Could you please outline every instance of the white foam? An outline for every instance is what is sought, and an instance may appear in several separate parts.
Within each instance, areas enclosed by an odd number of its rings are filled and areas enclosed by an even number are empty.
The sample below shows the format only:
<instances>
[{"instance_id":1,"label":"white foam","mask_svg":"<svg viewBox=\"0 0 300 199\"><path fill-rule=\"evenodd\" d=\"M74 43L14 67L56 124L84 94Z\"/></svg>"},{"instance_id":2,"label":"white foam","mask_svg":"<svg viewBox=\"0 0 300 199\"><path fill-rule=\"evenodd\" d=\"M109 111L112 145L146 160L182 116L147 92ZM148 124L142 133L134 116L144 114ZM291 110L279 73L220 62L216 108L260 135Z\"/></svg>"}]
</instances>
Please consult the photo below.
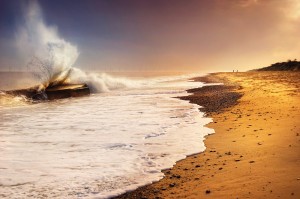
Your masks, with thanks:
<instances>
[{"instance_id":1,"label":"white foam","mask_svg":"<svg viewBox=\"0 0 300 199\"><path fill-rule=\"evenodd\" d=\"M0 91L0 108L3 108L19 106L27 105L31 102L26 97L21 95L20 96L16 96L8 94L7 94L4 92Z\"/></svg>"},{"instance_id":2,"label":"white foam","mask_svg":"<svg viewBox=\"0 0 300 199\"><path fill-rule=\"evenodd\" d=\"M87 84L91 91L91 92L96 93L108 92L110 91L129 88L139 87L141 82L142 81L134 81L127 78L118 77L118 78L109 75L105 73L97 74L99 73L88 73L81 70L77 68L72 68L72 70L66 82L71 83L83 83Z\"/></svg>"},{"instance_id":3,"label":"white foam","mask_svg":"<svg viewBox=\"0 0 300 199\"><path fill-rule=\"evenodd\" d=\"M52 102L19 107L12 109L1 109L2 122L0 126L0 134L1 138L0 147L1 152L0 159L0 191L4 198L42 197L57 198L74 198L78 197L91 198L107 198L163 178L162 169L168 168L187 155L199 152L205 149L203 142L204 136L214 131L203 126L212 120L204 117L198 110L198 106L172 97L186 94L185 89L192 87L201 86L201 83L189 82L185 79L178 81L165 81L153 82L149 80L148 86L131 89L120 89L83 98L59 100Z\"/></svg>"}]
</instances>

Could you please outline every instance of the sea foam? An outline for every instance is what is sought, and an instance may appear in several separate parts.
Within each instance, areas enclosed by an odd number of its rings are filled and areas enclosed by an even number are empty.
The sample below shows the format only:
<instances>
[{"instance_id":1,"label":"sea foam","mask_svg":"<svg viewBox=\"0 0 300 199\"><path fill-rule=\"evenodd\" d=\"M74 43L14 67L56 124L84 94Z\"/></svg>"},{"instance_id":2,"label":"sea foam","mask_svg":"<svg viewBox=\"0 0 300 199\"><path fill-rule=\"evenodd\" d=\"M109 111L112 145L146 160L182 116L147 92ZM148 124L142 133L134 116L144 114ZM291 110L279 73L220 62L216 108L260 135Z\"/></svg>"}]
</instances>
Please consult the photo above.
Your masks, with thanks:
<instances>
[{"instance_id":1,"label":"sea foam","mask_svg":"<svg viewBox=\"0 0 300 199\"><path fill-rule=\"evenodd\" d=\"M35 197L43 197L43 194L53 198L107 198L158 180L163 177L162 169L173 167L176 161L184 158L188 155L203 151L205 147L203 141L205 136L214 131L203 126L212 120L204 117L198 110L198 106L174 97L188 94L184 91L189 88L203 86L197 82L190 82L185 78L160 78L146 79L148 83L140 87L112 90L108 92L94 94L86 98L69 99L18 107L0 109L2 120L0 127L1 144L0 168L5 169L0 178L0 191L3 198L23 198L28 196Z\"/></svg>"}]
</instances>

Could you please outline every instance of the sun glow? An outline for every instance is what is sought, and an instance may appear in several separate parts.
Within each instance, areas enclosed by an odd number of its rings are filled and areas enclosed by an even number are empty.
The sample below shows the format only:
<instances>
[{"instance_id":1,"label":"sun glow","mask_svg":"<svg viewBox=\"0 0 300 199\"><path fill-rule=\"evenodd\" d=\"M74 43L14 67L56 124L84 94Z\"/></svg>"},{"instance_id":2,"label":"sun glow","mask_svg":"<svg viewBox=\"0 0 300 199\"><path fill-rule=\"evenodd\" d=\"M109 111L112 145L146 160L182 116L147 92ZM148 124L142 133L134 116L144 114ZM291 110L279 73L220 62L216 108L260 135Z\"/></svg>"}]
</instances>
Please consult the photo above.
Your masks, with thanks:
<instances>
[{"instance_id":1,"label":"sun glow","mask_svg":"<svg viewBox=\"0 0 300 199\"><path fill-rule=\"evenodd\" d=\"M291 0L291 5L288 10L286 10L287 15L291 18L295 20L298 20L300 16L300 1L296 0Z\"/></svg>"}]
</instances>

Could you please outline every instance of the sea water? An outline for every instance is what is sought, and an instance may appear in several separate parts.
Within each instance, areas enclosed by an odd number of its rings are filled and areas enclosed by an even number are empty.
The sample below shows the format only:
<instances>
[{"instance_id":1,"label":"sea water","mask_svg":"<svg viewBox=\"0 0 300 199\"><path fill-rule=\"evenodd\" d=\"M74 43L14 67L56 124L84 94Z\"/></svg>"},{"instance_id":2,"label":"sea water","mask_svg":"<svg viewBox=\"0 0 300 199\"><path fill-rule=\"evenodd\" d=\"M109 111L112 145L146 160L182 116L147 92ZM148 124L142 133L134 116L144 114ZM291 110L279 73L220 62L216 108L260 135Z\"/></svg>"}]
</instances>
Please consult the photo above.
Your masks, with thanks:
<instances>
[{"instance_id":1,"label":"sea water","mask_svg":"<svg viewBox=\"0 0 300 199\"><path fill-rule=\"evenodd\" d=\"M12 106L0 105L0 198L108 198L150 183L163 178L162 169L170 168L178 161L189 155L203 151L205 147L203 141L208 134L213 133L212 129L204 127L212 119L203 117L203 113L199 112L197 105L181 100L175 97L187 95L186 89L204 86L201 82L190 82L186 76L178 77L164 77L135 80L137 86L116 89L108 92L96 93L86 97L66 99L33 104L27 102Z\"/></svg>"}]
</instances>

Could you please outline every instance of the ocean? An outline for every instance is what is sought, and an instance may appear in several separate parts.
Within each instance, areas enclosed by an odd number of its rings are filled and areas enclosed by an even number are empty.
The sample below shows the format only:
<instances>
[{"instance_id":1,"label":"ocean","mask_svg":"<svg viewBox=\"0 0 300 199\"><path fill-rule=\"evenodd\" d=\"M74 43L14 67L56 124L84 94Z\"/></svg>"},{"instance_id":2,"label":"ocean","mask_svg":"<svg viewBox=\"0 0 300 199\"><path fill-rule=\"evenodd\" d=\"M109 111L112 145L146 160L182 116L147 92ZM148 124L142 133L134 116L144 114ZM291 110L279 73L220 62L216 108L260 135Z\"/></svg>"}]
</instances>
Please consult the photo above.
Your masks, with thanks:
<instances>
[{"instance_id":1,"label":"ocean","mask_svg":"<svg viewBox=\"0 0 300 199\"><path fill-rule=\"evenodd\" d=\"M170 168L178 161L189 155L204 151L205 147L203 142L205 136L215 131L204 126L212 119L206 117L198 110L199 106L175 97L187 95L186 89L204 86L199 82L195 82L188 80L195 75L135 77L115 76L104 74L93 74L89 79L94 81L89 84L93 88L93 92L90 96L37 103L33 103L23 97L7 96L4 92L0 92L0 173L0 198L30 198L34 197L53 198L108 198L150 183L163 178L162 169ZM1 89L6 90L20 86L19 82L11 80L12 76L9 81L2 78ZM2 77L8 77L2 73Z\"/></svg>"}]
</instances>

